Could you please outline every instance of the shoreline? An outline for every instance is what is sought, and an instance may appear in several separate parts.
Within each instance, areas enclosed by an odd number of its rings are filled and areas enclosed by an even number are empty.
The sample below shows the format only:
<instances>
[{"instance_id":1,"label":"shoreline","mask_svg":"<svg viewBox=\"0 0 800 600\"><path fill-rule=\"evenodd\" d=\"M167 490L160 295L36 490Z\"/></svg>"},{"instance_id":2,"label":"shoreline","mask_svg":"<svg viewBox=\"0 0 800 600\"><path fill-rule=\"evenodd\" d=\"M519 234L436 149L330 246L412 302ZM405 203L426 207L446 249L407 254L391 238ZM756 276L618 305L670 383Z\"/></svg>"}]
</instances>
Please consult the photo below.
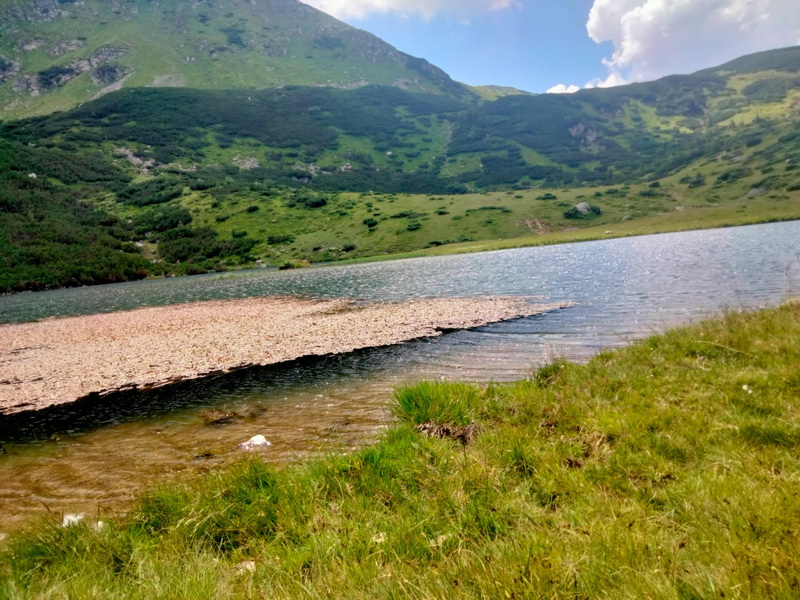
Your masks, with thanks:
<instances>
[{"instance_id":1,"label":"shoreline","mask_svg":"<svg viewBox=\"0 0 800 600\"><path fill-rule=\"evenodd\" d=\"M322 300L283 296L210 301L142 308L125 311L48 319L33 322L0 325L0 415L29 412L116 392L144 390L255 366L276 364L304 357L345 353L364 348L384 346L442 334L447 331L472 328L496 322L533 315L570 306L566 303L536 304L524 297L460 298L415 300L401 303L359 303L344 299Z\"/></svg>"}]
</instances>

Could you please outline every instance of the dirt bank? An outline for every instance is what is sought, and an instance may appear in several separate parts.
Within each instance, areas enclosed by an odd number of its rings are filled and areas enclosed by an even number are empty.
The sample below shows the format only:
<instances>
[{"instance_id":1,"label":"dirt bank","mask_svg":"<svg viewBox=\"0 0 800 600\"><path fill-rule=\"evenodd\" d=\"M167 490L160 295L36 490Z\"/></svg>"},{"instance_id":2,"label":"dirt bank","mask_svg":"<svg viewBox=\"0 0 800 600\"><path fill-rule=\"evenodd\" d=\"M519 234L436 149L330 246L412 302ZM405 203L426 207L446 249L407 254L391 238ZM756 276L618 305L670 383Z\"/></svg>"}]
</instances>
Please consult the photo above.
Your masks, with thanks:
<instances>
[{"instance_id":1,"label":"dirt bank","mask_svg":"<svg viewBox=\"0 0 800 600\"><path fill-rule=\"evenodd\" d=\"M466 299L433 299L394 303L359 304L343 300L316 300L288 297L203 302L0 326L0 414L8 414L71 402L91 394L101 394L123 389L147 388L249 366L272 364L311 355L342 353L361 348L382 346L440 334L440 330L468 328L561 308L564 304L536 304L525 298L509 297Z\"/></svg>"}]
</instances>

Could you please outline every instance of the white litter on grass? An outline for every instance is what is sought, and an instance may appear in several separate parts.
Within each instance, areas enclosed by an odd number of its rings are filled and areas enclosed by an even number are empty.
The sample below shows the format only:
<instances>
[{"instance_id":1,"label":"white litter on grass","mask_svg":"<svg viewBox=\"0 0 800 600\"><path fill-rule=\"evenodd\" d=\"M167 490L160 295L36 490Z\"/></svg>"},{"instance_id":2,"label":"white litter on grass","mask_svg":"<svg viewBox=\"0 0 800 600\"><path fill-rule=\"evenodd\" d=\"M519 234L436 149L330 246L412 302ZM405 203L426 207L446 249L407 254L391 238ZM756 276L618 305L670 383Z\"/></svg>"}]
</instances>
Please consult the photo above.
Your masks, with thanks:
<instances>
[{"instance_id":1,"label":"white litter on grass","mask_svg":"<svg viewBox=\"0 0 800 600\"><path fill-rule=\"evenodd\" d=\"M236 565L236 573L240 575L242 574L256 572L256 562L251 560L241 562Z\"/></svg>"},{"instance_id":2,"label":"white litter on grass","mask_svg":"<svg viewBox=\"0 0 800 600\"><path fill-rule=\"evenodd\" d=\"M249 451L266 448L272 445L264 436L259 434L252 437L247 441L239 444L237 448L242 450Z\"/></svg>"},{"instance_id":3,"label":"white litter on grass","mask_svg":"<svg viewBox=\"0 0 800 600\"><path fill-rule=\"evenodd\" d=\"M79 524L84 521L84 515L79 513L73 514L63 514L61 526L65 528Z\"/></svg>"}]
</instances>

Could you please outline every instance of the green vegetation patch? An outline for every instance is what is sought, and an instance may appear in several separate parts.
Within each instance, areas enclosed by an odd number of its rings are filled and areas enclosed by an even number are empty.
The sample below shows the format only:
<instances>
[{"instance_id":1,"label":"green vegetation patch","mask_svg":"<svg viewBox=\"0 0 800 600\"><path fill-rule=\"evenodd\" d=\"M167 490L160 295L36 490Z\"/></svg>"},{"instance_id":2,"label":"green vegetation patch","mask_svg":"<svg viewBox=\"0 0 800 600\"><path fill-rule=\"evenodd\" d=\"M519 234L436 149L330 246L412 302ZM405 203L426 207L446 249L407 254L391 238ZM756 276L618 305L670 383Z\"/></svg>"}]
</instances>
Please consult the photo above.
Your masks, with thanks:
<instances>
[{"instance_id":1,"label":"green vegetation patch","mask_svg":"<svg viewBox=\"0 0 800 600\"><path fill-rule=\"evenodd\" d=\"M396 424L374 445L353 453L277 467L255 457L195 481L169 484L146 494L126 518L112 522L98 531L84 523L64 528L42 521L10 540L0 558L0 597L194 598L303 597L372 598L380 597L787 598L796 596L800 585L797 484L800 479L800 303L752 314L738 313L647 339L619 352L603 352L584 366L559 361L536 371L527 380L501 385L425 382L396 392Z\"/></svg>"}]
</instances>

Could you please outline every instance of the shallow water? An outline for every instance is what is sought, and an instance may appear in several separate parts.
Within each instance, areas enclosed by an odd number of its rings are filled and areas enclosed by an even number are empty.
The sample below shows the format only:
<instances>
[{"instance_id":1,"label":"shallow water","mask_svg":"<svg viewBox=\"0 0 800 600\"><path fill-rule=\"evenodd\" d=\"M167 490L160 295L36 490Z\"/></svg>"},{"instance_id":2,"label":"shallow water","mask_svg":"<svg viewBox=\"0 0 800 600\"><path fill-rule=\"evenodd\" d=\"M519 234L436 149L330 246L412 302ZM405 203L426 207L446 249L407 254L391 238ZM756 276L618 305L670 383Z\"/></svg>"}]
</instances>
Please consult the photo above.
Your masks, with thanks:
<instances>
[{"instance_id":1,"label":"shallow water","mask_svg":"<svg viewBox=\"0 0 800 600\"><path fill-rule=\"evenodd\" d=\"M79 405L44 414L38 421L0 418L0 437L5 453L0 456L0 533L14 528L30 515L79 511L91 516L120 508L137 492L173 472L207 469L237 456L236 444L262 433L274 444L263 455L280 462L323 451L344 451L369 441L389 420L392 389L420 378L506 381L526 376L533 367L558 357L584 361L602 348L620 346L638 337L730 308L772 305L800 292L800 222L775 224L476 254L291 271L253 271L0 297L0 321L11 322L204 299L289 294L381 300L433 296L470 296L488 294L539 296L546 300L578 302L574 308L396 346L257 369L150 393L115 398L100 405ZM235 412L239 418L224 426L205 425L203 411L213 408Z\"/></svg>"}]
</instances>

